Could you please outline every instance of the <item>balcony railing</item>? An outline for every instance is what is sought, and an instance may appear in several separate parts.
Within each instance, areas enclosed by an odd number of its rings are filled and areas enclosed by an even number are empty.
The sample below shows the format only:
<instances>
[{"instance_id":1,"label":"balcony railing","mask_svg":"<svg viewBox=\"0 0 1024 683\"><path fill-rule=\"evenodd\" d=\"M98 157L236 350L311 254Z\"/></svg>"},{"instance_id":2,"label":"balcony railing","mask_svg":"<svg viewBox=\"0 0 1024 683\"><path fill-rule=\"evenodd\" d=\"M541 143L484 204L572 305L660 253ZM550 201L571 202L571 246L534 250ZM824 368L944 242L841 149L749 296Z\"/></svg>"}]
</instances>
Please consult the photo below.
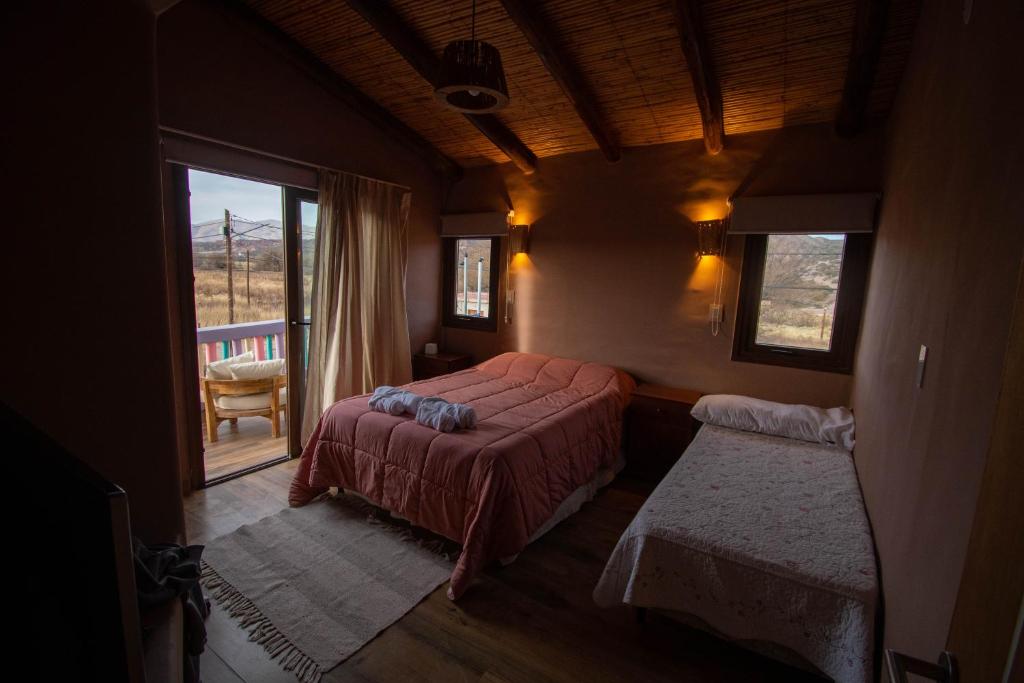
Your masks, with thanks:
<instances>
[{"instance_id":1,"label":"balcony railing","mask_svg":"<svg viewBox=\"0 0 1024 683\"><path fill-rule=\"evenodd\" d=\"M249 351L253 352L257 360L283 358L285 353L285 320L271 320L197 328L197 342L199 349L200 373L204 376L206 365L211 362Z\"/></svg>"},{"instance_id":2,"label":"balcony railing","mask_svg":"<svg viewBox=\"0 0 1024 683\"><path fill-rule=\"evenodd\" d=\"M256 360L264 360L284 358L286 349L285 334L286 327L284 319L277 319L197 328L197 344L199 352L200 375L205 377L207 364L211 362L249 351L253 352ZM306 317L303 329L303 368L308 361L308 345L309 319Z\"/></svg>"}]
</instances>

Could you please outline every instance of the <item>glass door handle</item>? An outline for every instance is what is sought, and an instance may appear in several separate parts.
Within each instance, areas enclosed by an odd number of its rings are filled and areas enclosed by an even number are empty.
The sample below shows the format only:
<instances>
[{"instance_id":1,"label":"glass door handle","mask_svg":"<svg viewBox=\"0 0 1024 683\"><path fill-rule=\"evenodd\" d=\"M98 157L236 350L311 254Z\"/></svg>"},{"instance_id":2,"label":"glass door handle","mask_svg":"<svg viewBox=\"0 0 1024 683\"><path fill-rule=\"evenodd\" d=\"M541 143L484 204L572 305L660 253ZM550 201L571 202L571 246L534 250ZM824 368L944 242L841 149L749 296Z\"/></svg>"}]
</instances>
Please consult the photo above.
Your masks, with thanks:
<instances>
[{"instance_id":1,"label":"glass door handle","mask_svg":"<svg viewBox=\"0 0 1024 683\"><path fill-rule=\"evenodd\" d=\"M301 325L306 326L310 326L311 322L298 321L292 320L288 322L292 326L296 326Z\"/></svg>"}]
</instances>

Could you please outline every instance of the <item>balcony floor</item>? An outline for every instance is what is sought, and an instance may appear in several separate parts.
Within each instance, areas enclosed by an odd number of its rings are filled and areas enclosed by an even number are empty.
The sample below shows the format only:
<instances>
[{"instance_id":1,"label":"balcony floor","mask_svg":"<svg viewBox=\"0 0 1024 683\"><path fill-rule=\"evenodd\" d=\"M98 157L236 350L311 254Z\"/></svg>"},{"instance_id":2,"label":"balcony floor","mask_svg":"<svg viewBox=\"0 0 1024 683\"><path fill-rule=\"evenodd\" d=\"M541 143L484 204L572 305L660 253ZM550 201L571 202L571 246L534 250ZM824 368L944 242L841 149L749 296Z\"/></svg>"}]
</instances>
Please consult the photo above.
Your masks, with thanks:
<instances>
[{"instance_id":1,"label":"balcony floor","mask_svg":"<svg viewBox=\"0 0 1024 683\"><path fill-rule=\"evenodd\" d=\"M281 426L281 436L276 439L271 437L271 424L269 419L261 417L243 417L238 419L236 425L224 420L218 427L218 442L208 443L204 430L204 445L205 475L207 481L273 460L287 454L286 421L282 415Z\"/></svg>"}]
</instances>

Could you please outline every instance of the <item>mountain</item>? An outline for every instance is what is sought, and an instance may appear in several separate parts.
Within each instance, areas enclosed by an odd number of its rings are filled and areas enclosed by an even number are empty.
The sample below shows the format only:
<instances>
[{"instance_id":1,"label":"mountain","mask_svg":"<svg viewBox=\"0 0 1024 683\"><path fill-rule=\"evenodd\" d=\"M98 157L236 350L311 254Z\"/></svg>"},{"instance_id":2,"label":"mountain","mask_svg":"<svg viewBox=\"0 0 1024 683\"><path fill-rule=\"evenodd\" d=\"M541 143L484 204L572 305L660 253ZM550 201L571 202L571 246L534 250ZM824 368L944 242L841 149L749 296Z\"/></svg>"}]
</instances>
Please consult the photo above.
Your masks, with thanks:
<instances>
[{"instance_id":1,"label":"mountain","mask_svg":"<svg viewBox=\"0 0 1024 683\"><path fill-rule=\"evenodd\" d=\"M768 244L764 282L764 298L773 300L777 303L788 302L802 306L831 306L835 300L835 291L838 286L844 244L844 240L811 235L772 235Z\"/></svg>"},{"instance_id":2,"label":"mountain","mask_svg":"<svg viewBox=\"0 0 1024 683\"><path fill-rule=\"evenodd\" d=\"M256 221L251 221L235 217L232 221L233 239L240 241L247 241L266 240L280 242L283 234L281 221L277 219L267 219ZM192 241L200 240L215 243L219 241L215 238L222 236L224 223L221 218L191 225Z\"/></svg>"}]
</instances>

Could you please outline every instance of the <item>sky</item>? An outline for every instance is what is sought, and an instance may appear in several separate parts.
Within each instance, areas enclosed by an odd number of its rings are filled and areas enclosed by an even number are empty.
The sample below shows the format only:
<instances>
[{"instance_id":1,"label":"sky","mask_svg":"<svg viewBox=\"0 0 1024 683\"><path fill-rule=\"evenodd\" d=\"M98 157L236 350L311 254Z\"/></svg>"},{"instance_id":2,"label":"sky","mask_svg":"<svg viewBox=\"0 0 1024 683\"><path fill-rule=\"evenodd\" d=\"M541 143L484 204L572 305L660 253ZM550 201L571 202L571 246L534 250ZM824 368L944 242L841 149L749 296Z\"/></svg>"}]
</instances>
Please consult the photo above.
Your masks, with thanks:
<instances>
[{"instance_id":1,"label":"sky","mask_svg":"<svg viewBox=\"0 0 1024 683\"><path fill-rule=\"evenodd\" d=\"M189 177L191 220L194 224L223 218L225 209L230 210L233 215L256 221L271 219L281 220L281 190L280 186L190 169Z\"/></svg>"}]
</instances>

